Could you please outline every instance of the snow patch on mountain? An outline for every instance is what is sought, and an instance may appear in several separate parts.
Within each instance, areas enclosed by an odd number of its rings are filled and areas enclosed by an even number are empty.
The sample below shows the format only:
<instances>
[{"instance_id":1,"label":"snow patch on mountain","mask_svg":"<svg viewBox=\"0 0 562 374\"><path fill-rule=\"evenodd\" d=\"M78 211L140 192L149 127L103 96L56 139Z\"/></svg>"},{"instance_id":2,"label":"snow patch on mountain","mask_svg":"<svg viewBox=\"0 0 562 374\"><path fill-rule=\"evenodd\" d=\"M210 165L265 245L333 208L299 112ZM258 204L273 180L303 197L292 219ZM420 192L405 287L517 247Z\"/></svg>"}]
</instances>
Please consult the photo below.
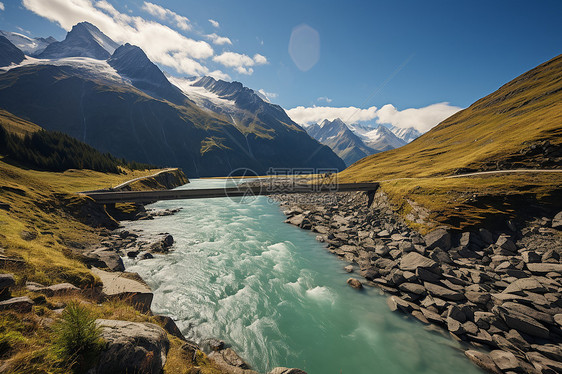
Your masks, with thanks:
<instances>
[{"instance_id":1,"label":"snow patch on mountain","mask_svg":"<svg viewBox=\"0 0 562 374\"><path fill-rule=\"evenodd\" d=\"M200 107L210 110L210 105L220 107L226 110L235 110L235 102L232 100L223 99L216 94L207 90L202 86L194 86L193 84L199 80L199 77L193 78L186 78L174 77L170 75L167 75L168 80L182 91L186 97L195 102Z\"/></svg>"},{"instance_id":2,"label":"snow patch on mountain","mask_svg":"<svg viewBox=\"0 0 562 374\"><path fill-rule=\"evenodd\" d=\"M8 66L1 69L3 71L7 71L25 66L38 65L67 66L80 71L86 75L109 81L121 83L130 83L129 80L119 75L116 70L107 63L107 61L84 57L73 57L57 59L40 59L27 56L20 64Z\"/></svg>"},{"instance_id":3,"label":"snow patch on mountain","mask_svg":"<svg viewBox=\"0 0 562 374\"><path fill-rule=\"evenodd\" d=\"M31 38L25 35L19 33L6 31L0 31L0 35L5 37L19 49L23 52L28 55L33 55L41 53L48 45L56 41L53 37L43 38Z\"/></svg>"}]
</instances>

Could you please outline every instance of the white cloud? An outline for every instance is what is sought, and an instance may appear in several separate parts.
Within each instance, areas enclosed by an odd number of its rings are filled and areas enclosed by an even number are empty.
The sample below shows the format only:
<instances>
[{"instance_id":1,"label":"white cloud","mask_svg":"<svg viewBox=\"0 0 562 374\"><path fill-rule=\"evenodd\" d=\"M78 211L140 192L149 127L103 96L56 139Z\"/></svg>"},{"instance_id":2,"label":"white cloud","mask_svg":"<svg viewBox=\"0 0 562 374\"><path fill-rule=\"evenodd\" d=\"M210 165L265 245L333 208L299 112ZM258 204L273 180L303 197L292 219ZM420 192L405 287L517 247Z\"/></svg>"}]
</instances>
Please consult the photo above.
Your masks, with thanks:
<instances>
[{"instance_id":1,"label":"white cloud","mask_svg":"<svg viewBox=\"0 0 562 374\"><path fill-rule=\"evenodd\" d=\"M445 119L462 109L462 108L456 106L452 106L447 102L433 104L422 108L411 108L400 111L390 104L385 105L377 111L377 123L382 124L389 124L402 128L413 127L422 132L426 132Z\"/></svg>"},{"instance_id":2,"label":"white cloud","mask_svg":"<svg viewBox=\"0 0 562 374\"><path fill-rule=\"evenodd\" d=\"M259 89L258 92L269 101L278 97L278 94L276 93L268 92L263 89Z\"/></svg>"},{"instance_id":3,"label":"white cloud","mask_svg":"<svg viewBox=\"0 0 562 374\"><path fill-rule=\"evenodd\" d=\"M21 0L24 7L38 15L57 23L64 29L68 31L77 23L86 21L95 25L103 32L118 43L130 43L138 46L143 49L152 61L175 69L180 73L192 75L207 75L212 73L223 78L231 77L219 70L211 71L205 64L205 60L214 56L213 47L206 41L189 38L167 26L157 22L147 20L141 17L122 13L106 0ZM177 27L186 30L191 27L188 19L170 10L149 2L144 2L143 9L157 18L173 22ZM253 74L253 66L267 63L267 59L263 55L256 54L253 58L231 52L236 55L248 58L251 62L244 59L240 64L223 64L224 66L231 67L242 74ZM225 38L218 40L220 44L229 44Z\"/></svg>"},{"instance_id":4,"label":"white cloud","mask_svg":"<svg viewBox=\"0 0 562 374\"><path fill-rule=\"evenodd\" d=\"M374 119L376 115L377 108L374 106L366 109L362 109L354 107L335 107L317 106L309 107L300 106L286 111L287 113L294 121L300 124L304 124L317 123L325 119L332 120L339 118L345 122L350 124L353 123L367 121Z\"/></svg>"},{"instance_id":5,"label":"white cloud","mask_svg":"<svg viewBox=\"0 0 562 374\"><path fill-rule=\"evenodd\" d=\"M236 71L241 74L249 75L253 74L253 66L258 65L266 64L268 62L265 56L257 54L252 58L246 55L233 52L225 52L220 55L213 57L213 61L217 62L227 67L231 67Z\"/></svg>"},{"instance_id":6,"label":"white cloud","mask_svg":"<svg viewBox=\"0 0 562 374\"><path fill-rule=\"evenodd\" d=\"M268 62L267 58L264 56L260 54L255 54L253 58L256 64L258 65L267 64Z\"/></svg>"},{"instance_id":7,"label":"white cloud","mask_svg":"<svg viewBox=\"0 0 562 374\"><path fill-rule=\"evenodd\" d=\"M180 15L168 9L162 7L156 4L148 2L144 2L142 9L146 11L152 15L162 20L170 20L175 23L177 27L185 31L191 30L190 22L188 18Z\"/></svg>"},{"instance_id":8,"label":"white cloud","mask_svg":"<svg viewBox=\"0 0 562 374\"><path fill-rule=\"evenodd\" d=\"M207 20L210 22L213 27L218 28L220 27L220 25L218 21L211 19Z\"/></svg>"},{"instance_id":9,"label":"white cloud","mask_svg":"<svg viewBox=\"0 0 562 374\"><path fill-rule=\"evenodd\" d=\"M231 81L231 77L227 74L219 70L216 70L205 74L217 80Z\"/></svg>"},{"instance_id":10,"label":"white cloud","mask_svg":"<svg viewBox=\"0 0 562 374\"><path fill-rule=\"evenodd\" d=\"M214 33L206 35L207 38L211 40L214 44L218 45L222 45L227 44L232 45L232 44L231 40L227 37L223 37L216 34L217 33Z\"/></svg>"},{"instance_id":11,"label":"white cloud","mask_svg":"<svg viewBox=\"0 0 562 374\"><path fill-rule=\"evenodd\" d=\"M462 108L450 105L446 102L433 104L422 108L411 108L400 111L396 109L393 105L388 104L379 109L374 106L366 109L362 109L354 107L332 107L320 106L306 107L300 106L287 110L287 114L296 122L303 125L320 122L325 119L332 120L339 118L349 124L364 122L375 120L376 123L383 124L390 124L401 128L413 127L422 132L427 131Z\"/></svg>"},{"instance_id":12,"label":"white cloud","mask_svg":"<svg viewBox=\"0 0 562 374\"><path fill-rule=\"evenodd\" d=\"M3 11L5 10L5 6L4 3L0 2L0 10Z\"/></svg>"},{"instance_id":13,"label":"white cloud","mask_svg":"<svg viewBox=\"0 0 562 374\"><path fill-rule=\"evenodd\" d=\"M328 97L319 97L318 96L317 101L321 102L323 101L327 103L333 102L332 101L332 99Z\"/></svg>"},{"instance_id":14,"label":"white cloud","mask_svg":"<svg viewBox=\"0 0 562 374\"><path fill-rule=\"evenodd\" d=\"M22 2L25 7L35 13L57 23L64 29L68 31L77 23L87 21L97 26L103 32L118 43L128 42L141 47L152 61L175 68L180 73L192 74L196 73L205 74L209 71L196 60L205 59L213 56L214 52L208 42L195 40L184 36L169 27L156 22L146 20L141 17L127 15L118 11L106 0L95 1L91 0L23 0Z\"/></svg>"}]
</instances>

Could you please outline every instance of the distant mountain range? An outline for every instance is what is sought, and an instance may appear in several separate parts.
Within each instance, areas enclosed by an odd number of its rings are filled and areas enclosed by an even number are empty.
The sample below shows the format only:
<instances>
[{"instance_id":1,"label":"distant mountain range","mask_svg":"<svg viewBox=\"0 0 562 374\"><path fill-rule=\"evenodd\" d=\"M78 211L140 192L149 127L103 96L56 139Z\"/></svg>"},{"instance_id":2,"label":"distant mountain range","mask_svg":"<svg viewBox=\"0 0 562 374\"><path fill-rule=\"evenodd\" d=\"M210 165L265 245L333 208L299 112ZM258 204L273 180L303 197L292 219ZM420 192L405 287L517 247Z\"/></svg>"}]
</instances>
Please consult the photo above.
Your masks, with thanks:
<instances>
[{"instance_id":1,"label":"distant mountain range","mask_svg":"<svg viewBox=\"0 0 562 374\"><path fill-rule=\"evenodd\" d=\"M130 160L164 166L180 166L190 177L226 175L238 168L249 168L264 175L270 167L297 168L329 168L342 170L346 165L331 149L315 140L289 118L282 108L263 100L256 92L237 82L226 82L207 77L193 79L168 77L153 63L140 48L129 44L120 46L91 24L83 22L74 26L63 41L59 42L51 38L27 38L20 34L3 32L0 39L0 95L0 108L48 129L64 132L102 151Z\"/></svg>"},{"instance_id":2,"label":"distant mountain range","mask_svg":"<svg viewBox=\"0 0 562 374\"><path fill-rule=\"evenodd\" d=\"M347 125L339 118L332 121L325 120L318 124L313 124L305 127L306 131L314 138L320 142L330 147L348 166L369 155L397 148L402 146L410 142L421 135L417 130L412 127L408 128L388 127L381 125L375 127L364 125Z\"/></svg>"}]
</instances>

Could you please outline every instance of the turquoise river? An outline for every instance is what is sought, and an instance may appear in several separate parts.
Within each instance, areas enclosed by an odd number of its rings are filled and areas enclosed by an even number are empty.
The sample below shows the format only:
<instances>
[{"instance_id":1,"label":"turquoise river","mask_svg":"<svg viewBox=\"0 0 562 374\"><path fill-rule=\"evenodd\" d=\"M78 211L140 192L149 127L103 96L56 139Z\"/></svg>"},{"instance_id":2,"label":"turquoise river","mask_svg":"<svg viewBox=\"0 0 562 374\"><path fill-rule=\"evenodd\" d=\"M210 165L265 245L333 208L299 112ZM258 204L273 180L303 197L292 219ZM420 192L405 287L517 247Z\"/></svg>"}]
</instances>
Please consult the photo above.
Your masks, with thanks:
<instances>
[{"instance_id":1,"label":"turquoise river","mask_svg":"<svg viewBox=\"0 0 562 374\"><path fill-rule=\"evenodd\" d=\"M178 214L147 221L126 222L128 230L141 229L150 234L169 232L175 237L174 251L145 261L125 259L127 270L138 272L154 290L153 312L172 316L187 338L198 342L211 336L226 341L257 371L264 372L276 366L298 367L312 374L392 374L481 373L464 356L462 349L449 338L430 331L419 322L390 311L383 297L374 289L354 290L345 283L349 275L342 269L347 264L325 250L322 243L316 242L314 234L282 222L285 218L278 205L269 201L267 197L259 197L247 204L225 198L160 202L153 204L148 208L183 208ZM224 186L224 180L195 180L181 188L207 188Z\"/></svg>"}]
</instances>

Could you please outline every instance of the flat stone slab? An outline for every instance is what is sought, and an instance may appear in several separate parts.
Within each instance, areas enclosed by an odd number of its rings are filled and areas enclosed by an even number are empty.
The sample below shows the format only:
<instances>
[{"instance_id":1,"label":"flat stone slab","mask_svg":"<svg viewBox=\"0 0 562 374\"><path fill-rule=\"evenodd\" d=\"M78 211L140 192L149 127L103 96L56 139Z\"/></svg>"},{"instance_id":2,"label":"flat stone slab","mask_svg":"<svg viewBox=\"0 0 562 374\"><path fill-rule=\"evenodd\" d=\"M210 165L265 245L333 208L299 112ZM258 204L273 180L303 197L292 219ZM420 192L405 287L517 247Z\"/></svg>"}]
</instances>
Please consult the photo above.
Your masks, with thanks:
<instances>
[{"instance_id":1,"label":"flat stone slab","mask_svg":"<svg viewBox=\"0 0 562 374\"><path fill-rule=\"evenodd\" d=\"M126 278L122 272L108 272L95 268L91 268L92 273L99 277L103 284L102 292L109 298L116 298L128 300L135 306L144 311L150 310L151 303L153 298L153 294L150 288L144 284L135 280Z\"/></svg>"},{"instance_id":2,"label":"flat stone slab","mask_svg":"<svg viewBox=\"0 0 562 374\"><path fill-rule=\"evenodd\" d=\"M24 296L22 297L16 297L0 302L0 310L13 310L25 313L30 312L34 303L28 296Z\"/></svg>"}]
</instances>

